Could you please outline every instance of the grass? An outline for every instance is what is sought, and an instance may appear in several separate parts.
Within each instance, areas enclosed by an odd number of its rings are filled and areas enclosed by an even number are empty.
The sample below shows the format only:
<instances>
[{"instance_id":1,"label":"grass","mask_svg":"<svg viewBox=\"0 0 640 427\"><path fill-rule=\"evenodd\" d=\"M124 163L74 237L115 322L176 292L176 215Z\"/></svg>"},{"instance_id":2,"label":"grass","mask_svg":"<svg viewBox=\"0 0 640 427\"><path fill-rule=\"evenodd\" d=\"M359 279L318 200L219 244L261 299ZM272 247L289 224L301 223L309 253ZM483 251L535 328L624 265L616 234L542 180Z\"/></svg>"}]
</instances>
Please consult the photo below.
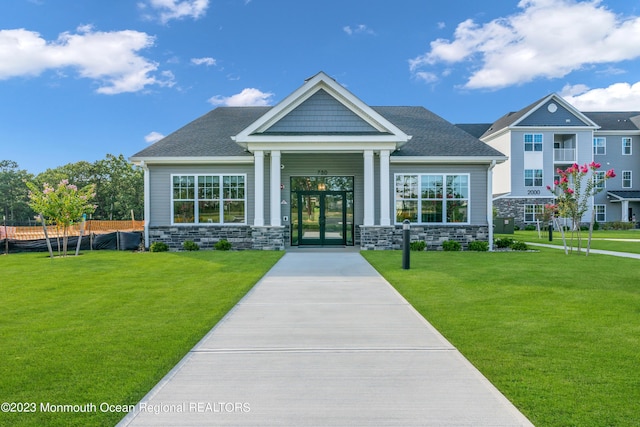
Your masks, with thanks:
<instances>
[{"instance_id":1,"label":"grass","mask_svg":"<svg viewBox=\"0 0 640 427\"><path fill-rule=\"evenodd\" d=\"M638 426L640 420L640 261L594 254L587 257L572 255L566 256L556 249L542 249L535 253L424 252L411 254L411 270L401 270L401 252L363 252L363 256L428 320L486 376L537 426Z\"/></svg>"},{"instance_id":2,"label":"grass","mask_svg":"<svg viewBox=\"0 0 640 427\"><path fill-rule=\"evenodd\" d=\"M593 232L591 248L596 249L635 253L640 253L640 241L629 241L632 240L640 240L640 230L597 230ZM504 237L508 237L523 241L538 243L551 244L563 246L561 234L558 230L553 232L553 242L549 242L547 232L543 231L539 239L537 231L528 231L520 230L513 233L515 234L496 234L495 238ZM583 252L586 248L588 236L588 231L581 231ZM570 245L570 233L566 234L567 245ZM577 244L575 236L573 246L577 249ZM629 240L627 241L620 241L615 239Z\"/></svg>"},{"instance_id":3,"label":"grass","mask_svg":"<svg viewBox=\"0 0 640 427\"><path fill-rule=\"evenodd\" d=\"M97 412L88 414L66 413L41 413L40 404L94 404L133 405L147 393L247 292L283 254L276 252L228 252L206 251L183 253L142 253L95 251L78 256L50 260L45 253L0 256L1 281L0 318L0 402L36 402L37 413L0 413L0 425L25 426L107 426L116 424L126 413Z\"/></svg>"}]
</instances>

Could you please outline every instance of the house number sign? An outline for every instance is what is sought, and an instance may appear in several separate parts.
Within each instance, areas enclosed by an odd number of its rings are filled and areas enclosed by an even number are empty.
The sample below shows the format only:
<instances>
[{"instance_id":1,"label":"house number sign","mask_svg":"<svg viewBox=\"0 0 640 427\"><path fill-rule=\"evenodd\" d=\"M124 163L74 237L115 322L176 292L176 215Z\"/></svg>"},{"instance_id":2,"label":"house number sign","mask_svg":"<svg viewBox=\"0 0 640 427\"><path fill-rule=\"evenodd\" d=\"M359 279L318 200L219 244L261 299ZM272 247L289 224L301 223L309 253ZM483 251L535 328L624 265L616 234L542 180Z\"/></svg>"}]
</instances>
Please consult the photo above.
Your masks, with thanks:
<instances>
[{"instance_id":1,"label":"house number sign","mask_svg":"<svg viewBox=\"0 0 640 427\"><path fill-rule=\"evenodd\" d=\"M326 170L319 170L317 171L318 175L327 175L328 173L328 171Z\"/></svg>"}]
</instances>

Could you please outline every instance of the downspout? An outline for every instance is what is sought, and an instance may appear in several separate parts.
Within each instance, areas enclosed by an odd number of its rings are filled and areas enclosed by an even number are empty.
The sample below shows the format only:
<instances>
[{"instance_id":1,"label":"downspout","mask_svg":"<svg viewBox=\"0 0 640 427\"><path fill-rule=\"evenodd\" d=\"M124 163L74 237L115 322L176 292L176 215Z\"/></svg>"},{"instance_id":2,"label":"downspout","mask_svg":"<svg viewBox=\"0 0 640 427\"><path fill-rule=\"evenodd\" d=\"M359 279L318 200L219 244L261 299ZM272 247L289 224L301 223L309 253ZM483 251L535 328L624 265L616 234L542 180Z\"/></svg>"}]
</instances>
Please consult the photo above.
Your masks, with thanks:
<instances>
[{"instance_id":1,"label":"downspout","mask_svg":"<svg viewBox=\"0 0 640 427\"><path fill-rule=\"evenodd\" d=\"M144 174L143 176L144 184L143 182L144 196L144 241L145 249L148 250L150 245L149 240L149 234L150 212L150 184L149 170L144 160L139 163L143 169Z\"/></svg>"},{"instance_id":2,"label":"downspout","mask_svg":"<svg viewBox=\"0 0 640 427\"><path fill-rule=\"evenodd\" d=\"M494 230L493 217L493 198L492 194L493 180L493 170L496 165L496 160L493 160L490 166L487 171L487 212L488 234L489 251L493 251Z\"/></svg>"}]
</instances>

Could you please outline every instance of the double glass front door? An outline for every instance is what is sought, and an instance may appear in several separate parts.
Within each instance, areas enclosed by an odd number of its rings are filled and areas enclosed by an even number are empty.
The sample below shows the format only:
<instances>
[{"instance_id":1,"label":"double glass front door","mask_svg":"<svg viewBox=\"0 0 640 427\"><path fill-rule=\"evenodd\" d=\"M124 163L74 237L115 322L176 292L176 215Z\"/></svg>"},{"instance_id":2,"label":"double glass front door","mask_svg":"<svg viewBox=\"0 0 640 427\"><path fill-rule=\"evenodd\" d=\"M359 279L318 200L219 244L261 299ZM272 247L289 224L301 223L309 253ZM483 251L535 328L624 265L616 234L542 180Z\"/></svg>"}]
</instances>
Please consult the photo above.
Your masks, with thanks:
<instances>
[{"instance_id":1,"label":"double glass front door","mask_svg":"<svg viewBox=\"0 0 640 427\"><path fill-rule=\"evenodd\" d=\"M294 224L297 229L298 244L303 245L307 244L318 245L346 245L346 227L347 223L346 206L346 192L303 191L296 194L297 198L295 206L297 212L292 212Z\"/></svg>"}]
</instances>

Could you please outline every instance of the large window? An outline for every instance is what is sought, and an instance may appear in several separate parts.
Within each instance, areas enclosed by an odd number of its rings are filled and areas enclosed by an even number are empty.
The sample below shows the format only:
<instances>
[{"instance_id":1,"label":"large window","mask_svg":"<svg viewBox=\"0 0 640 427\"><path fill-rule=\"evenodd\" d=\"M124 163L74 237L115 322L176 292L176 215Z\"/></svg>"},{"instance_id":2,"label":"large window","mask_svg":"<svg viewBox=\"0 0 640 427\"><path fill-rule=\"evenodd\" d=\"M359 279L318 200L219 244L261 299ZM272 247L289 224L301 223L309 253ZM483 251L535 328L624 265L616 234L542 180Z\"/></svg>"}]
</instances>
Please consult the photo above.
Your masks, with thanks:
<instances>
[{"instance_id":1,"label":"large window","mask_svg":"<svg viewBox=\"0 0 640 427\"><path fill-rule=\"evenodd\" d=\"M606 222L606 205L594 205L595 213L595 220L598 222L602 223Z\"/></svg>"},{"instance_id":2,"label":"large window","mask_svg":"<svg viewBox=\"0 0 640 427\"><path fill-rule=\"evenodd\" d=\"M172 175L172 213L173 223L180 224L190 224L194 223L207 224L246 223L246 198L245 185L246 177L242 175Z\"/></svg>"},{"instance_id":3,"label":"large window","mask_svg":"<svg viewBox=\"0 0 640 427\"><path fill-rule=\"evenodd\" d=\"M632 153L632 138L628 137L623 137L622 140L622 154L625 155L631 155Z\"/></svg>"},{"instance_id":4,"label":"large window","mask_svg":"<svg viewBox=\"0 0 640 427\"><path fill-rule=\"evenodd\" d=\"M606 153L606 138L602 137L594 137L593 140L593 154L596 155L605 155Z\"/></svg>"},{"instance_id":5,"label":"large window","mask_svg":"<svg viewBox=\"0 0 640 427\"><path fill-rule=\"evenodd\" d=\"M534 222L538 219L541 219L544 212L544 205L534 204L524 204L524 222Z\"/></svg>"},{"instance_id":6,"label":"large window","mask_svg":"<svg viewBox=\"0 0 640 427\"><path fill-rule=\"evenodd\" d=\"M524 151L528 151L533 152L531 151L541 152L543 147L543 134L524 134Z\"/></svg>"},{"instance_id":7,"label":"large window","mask_svg":"<svg viewBox=\"0 0 640 427\"><path fill-rule=\"evenodd\" d=\"M632 171L622 171L622 188L632 188Z\"/></svg>"},{"instance_id":8,"label":"large window","mask_svg":"<svg viewBox=\"0 0 640 427\"><path fill-rule=\"evenodd\" d=\"M543 169L525 169L524 174L524 183L525 187L538 187L543 185Z\"/></svg>"},{"instance_id":9,"label":"large window","mask_svg":"<svg viewBox=\"0 0 640 427\"><path fill-rule=\"evenodd\" d=\"M395 190L396 222L400 223L407 218L413 223L469 223L469 174L463 174L403 174L395 176Z\"/></svg>"}]
</instances>

